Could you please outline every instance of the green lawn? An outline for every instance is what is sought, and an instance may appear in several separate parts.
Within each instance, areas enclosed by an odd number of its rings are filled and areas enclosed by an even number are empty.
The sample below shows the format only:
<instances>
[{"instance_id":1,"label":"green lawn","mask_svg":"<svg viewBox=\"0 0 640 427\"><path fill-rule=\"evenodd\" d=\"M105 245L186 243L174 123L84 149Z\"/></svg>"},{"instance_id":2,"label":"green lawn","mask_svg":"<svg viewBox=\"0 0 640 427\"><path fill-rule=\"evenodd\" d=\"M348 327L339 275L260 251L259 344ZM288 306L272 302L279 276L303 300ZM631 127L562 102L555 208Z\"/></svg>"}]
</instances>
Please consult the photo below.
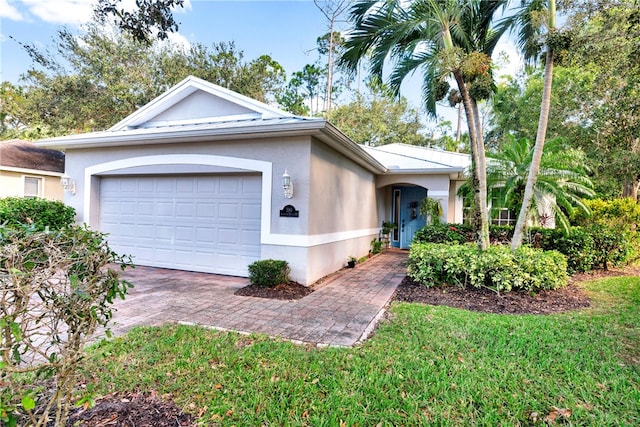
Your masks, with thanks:
<instances>
[{"instance_id":1,"label":"green lawn","mask_svg":"<svg viewBox=\"0 0 640 427\"><path fill-rule=\"evenodd\" d=\"M481 314L456 309L408 304L394 304L390 310L391 319L383 323L373 338L360 347L351 349L305 347L260 336L245 336L186 326L134 329L127 336L96 345L89 351L89 371L99 394L117 391L157 391L160 395L168 393L188 412L201 414L202 425L273 426L323 426L502 425L542 425L554 418L557 425L640 425L640 278L619 277L595 281L583 285L596 301L593 308L568 314L544 316L520 316Z\"/></svg>"}]
</instances>

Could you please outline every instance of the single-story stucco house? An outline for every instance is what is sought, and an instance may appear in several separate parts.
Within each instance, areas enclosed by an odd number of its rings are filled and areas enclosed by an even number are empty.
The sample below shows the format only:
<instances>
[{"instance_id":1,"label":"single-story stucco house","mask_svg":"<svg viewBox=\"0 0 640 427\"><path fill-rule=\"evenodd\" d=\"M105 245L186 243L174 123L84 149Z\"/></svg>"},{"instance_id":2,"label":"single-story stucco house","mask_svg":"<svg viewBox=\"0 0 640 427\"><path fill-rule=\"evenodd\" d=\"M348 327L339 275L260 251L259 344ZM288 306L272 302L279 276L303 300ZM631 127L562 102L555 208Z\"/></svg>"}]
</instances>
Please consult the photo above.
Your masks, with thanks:
<instances>
[{"instance_id":1,"label":"single-story stucco house","mask_svg":"<svg viewBox=\"0 0 640 427\"><path fill-rule=\"evenodd\" d=\"M393 246L406 248L424 220L416 211L416 203L428 196L442 201L444 221L462 222L462 201L455 195L470 161L467 155L398 144L366 148L355 143L324 119L298 117L197 78L189 77L106 131L42 140L37 145L64 151L66 155L66 174L75 182L75 194L67 193L65 202L78 211L77 220L109 234L110 244L116 251L134 255L135 264L232 275L247 276L247 265L259 259L282 259L290 262L292 279L307 285L343 267L349 256L361 257L369 252L372 240L378 238L382 221L391 221L400 225L390 238Z\"/></svg>"},{"instance_id":2,"label":"single-story stucco house","mask_svg":"<svg viewBox=\"0 0 640 427\"><path fill-rule=\"evenodd\" d=\"M60 179L65 169L65 158L63 152L37 147L31 142L15 139L14 140L0 141L0 198L9 197L45 198L51 200L63 200L63 190Z\"/></svg>"}]
</instances>

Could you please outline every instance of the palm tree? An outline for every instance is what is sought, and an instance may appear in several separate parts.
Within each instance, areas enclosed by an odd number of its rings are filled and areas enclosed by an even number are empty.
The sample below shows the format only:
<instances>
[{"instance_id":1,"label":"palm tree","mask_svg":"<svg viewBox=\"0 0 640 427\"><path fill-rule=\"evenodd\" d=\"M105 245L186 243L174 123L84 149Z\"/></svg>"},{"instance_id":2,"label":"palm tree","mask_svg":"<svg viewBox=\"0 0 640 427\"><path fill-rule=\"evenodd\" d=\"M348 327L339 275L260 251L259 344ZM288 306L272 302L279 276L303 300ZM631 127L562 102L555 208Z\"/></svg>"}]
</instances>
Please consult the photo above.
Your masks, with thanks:
<instances>
[{"instance_id":1,"label":"palm tree","mask_svg":"<svg viewBox=\"0 0 640 427\"><path fill-rule=\"evenodd\" d=\"M555 138L547 142L544 153L541 159L539 175L533 190L533 196L526 215L527 221L537 225L554 218L563 228L568 229L570 224L567 215L572 215L576 209L588 213L590 209L581 201L585 197L591 197L595 194L591 180L587 176L588 171L584 152L568 146L563 138ZM511 210L521 210L526 185L535 153L535 148L529 139L523 138L517 139L508 134L506 144L489 159L487 173L488 190L493 204L492 208L507 208ZM460 194L465 195L472 189L466 184L460 188ZM545 218L549 213L553 214L553 218Z\"/></svg>"},{"instance_id":2,"label":"palm tree","mask_svg":"<svg viewBox=\"0 0 640 427\"><path fill-rule=\"evenodd\" d=\"M472 1L447 0L418 0L410 2L403 0L388 0L383 2L372 0L361 0L352 7L350 16L354 26L348 37L340 62L354 72L365 58L369 58L370 74L382 80L384 66L391 63L392 68L388 85L397 94L404 79L419 70L423 75L422 95L428 113L435 116L436 102L444 97L448 90L447 78L455 80L462 100L468 125L472 157L472 172L478 231L478 244L481 249L486 249L489 243L486 183L486 165L482 132L476 101L493 88L490 70L491 61L490 56L498 40L507 28L506 26L491 27L498 9L506 5L507 0Z\"/></svg>"},{"instance_id":3,"label":"palm tree","mask_svg":"<svg viewBox=\"0 0 640 427\"><path fill-rule=\"evenodd\" d=\"M531 0L516 18L520 25L519 42L524 51L526 59L535 58L537 53L535 38L540 35L543 27L535 24L538 18L546 13L546 21L547 33L545 63L544 82L538 127L533 156L524 192L522 204L518 217L511 244L511 249L515 251L521 246L527 222L527 217L534 198L534 190L539 174L545 141L550 108L554 58L553 45L550 41L556 26L556 0ZM545 2L547 7L545 11Z\"/></svg>"}]
</instances>

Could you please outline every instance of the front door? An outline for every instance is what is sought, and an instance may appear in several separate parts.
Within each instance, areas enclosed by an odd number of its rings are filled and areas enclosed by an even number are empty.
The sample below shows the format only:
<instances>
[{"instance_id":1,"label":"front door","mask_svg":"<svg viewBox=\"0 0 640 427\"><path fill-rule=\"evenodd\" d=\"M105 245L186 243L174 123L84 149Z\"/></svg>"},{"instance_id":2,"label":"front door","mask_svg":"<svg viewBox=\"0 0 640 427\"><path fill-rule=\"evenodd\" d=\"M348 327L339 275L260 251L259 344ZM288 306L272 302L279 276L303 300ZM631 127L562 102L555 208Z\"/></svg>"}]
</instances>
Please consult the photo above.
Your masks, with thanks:
<instances>
[{"instance_id":1,"label":"front door","mask_svg":"<svg viewBox=\"0 0 640 427\"><path fill-rule=\"evenodd\" d=\"M404 249L409 247L416 231L425 226L426 222L424 216L421 215L419 209L420 202L427 196L427 189L416 186L393 187L393 200L394 204L393 208L392 219L398 226L397 232L393 236L392 245Z\"/></svg>"}]
</instances>

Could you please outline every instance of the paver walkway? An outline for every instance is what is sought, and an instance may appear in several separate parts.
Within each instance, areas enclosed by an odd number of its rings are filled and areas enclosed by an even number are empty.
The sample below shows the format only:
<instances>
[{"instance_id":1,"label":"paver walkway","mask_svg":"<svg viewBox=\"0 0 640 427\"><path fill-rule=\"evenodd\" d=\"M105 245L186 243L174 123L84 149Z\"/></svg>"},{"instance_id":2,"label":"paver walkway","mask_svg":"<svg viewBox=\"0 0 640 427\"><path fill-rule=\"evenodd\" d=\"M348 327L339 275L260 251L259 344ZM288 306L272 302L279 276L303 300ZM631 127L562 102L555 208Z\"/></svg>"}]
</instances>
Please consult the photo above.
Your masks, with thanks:
<instances>
[{"instance_id":1,"label":"paver walkway","mask_svg":"<svg viewBox=\"0 0 640 427\"><path fill-rule=\"evenodd\" d=\"M116 310L111 327L113 334L122 334L132 327L138 325L159 325L169 322L187 323L247 333L256 332L299 342L331 346L352 346L362 341L371 333L398 285L406 275L406 252L390 250L350 269L342 270L317 287L313 293L299 300L287 301L233 295L236 290L247 285L249 281L245 278L144 267L138 267L124 273L124 277L134 284L125 301L116 301Z\"/></svg>"}]
</instances>

